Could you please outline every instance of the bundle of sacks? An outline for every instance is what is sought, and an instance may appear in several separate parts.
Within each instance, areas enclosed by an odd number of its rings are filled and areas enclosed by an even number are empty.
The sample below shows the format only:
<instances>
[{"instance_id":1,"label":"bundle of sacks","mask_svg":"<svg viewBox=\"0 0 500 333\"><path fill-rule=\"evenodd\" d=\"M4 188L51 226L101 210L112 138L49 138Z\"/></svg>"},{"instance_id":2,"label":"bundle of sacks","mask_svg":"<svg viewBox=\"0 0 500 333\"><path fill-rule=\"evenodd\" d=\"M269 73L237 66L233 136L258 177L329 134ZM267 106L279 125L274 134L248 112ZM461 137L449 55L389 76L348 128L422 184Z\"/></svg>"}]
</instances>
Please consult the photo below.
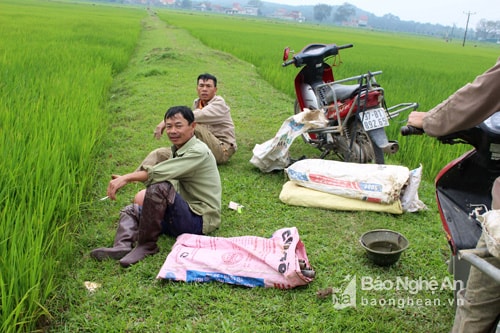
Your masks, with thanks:
<instances>
[{"instance_id":1,"label":"bundle of sacks","mask_svg":"<svg viewBox=\"0 0 500 333\"><path fill-rule=\"evenodd\" d=\"M413 212L427 208L418 198L418 188L421 176L421 167L411 171L406 167L395 165L363 164L319 159L305 159L296 162L289 166L285 171L289 179L284 185L280 194L280 200L285 203L293 205L340 210L361 210L380 211L398 214L408 211Z\"/></svg>"}]
</instances>

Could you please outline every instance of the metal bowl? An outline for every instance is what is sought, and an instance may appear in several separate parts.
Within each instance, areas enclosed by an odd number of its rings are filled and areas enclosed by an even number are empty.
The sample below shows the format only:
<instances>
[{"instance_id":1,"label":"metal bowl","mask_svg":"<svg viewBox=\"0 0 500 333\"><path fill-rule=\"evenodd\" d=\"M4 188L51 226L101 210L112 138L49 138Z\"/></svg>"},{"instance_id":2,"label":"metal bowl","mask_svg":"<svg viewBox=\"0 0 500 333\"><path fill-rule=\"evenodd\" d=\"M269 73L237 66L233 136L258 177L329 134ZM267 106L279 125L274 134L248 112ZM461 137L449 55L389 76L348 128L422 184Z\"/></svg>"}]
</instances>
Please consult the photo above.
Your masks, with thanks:
<instances>
[{"instance_id":1,"label":"metal bowl","mask_svg":"<svg viewBox=\"0 0 500 333\"><path fill-rule=\"evenodd\" d=\"M382 229L378 229L376 230L372 230L365 233L361 236L360 241L361 246L366 250L367 256L372 262L380 266L388 266L392 265L398 261L402 252L408 248L410 242L401 234L392 230Z\"/></svg>"}]
</instances>

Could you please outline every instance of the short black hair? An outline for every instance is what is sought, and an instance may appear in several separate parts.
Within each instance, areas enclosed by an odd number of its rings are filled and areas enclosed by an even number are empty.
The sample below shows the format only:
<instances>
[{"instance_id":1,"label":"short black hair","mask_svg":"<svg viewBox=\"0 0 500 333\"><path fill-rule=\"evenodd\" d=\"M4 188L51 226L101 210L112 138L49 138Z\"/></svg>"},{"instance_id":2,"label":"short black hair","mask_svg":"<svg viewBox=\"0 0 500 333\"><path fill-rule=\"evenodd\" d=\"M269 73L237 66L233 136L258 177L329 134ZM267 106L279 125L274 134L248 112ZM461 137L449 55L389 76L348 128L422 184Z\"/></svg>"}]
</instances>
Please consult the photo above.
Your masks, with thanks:
<instances>
[{"instance_id":1,"label":"short black hair","mask_svg":"<svg viewBox=\"0 0 500 333\"><path fill-rule=\"evenodd\" d=\"M172 117L176 114L181 113L181 114L188 122L188 124L191 124L195 121L193 112L189 107L185 106L173 106L168 109L165 114L164 119L165 120Z\"/></svg>"},{"instance_id":2,"label":"short black hair","mask_svg":"<svg viewBox=\"0 0 500 333\"><path fill-rule=\"evenodd\" d=\"M204 73L199 75L196 82L198 83L200 79L204 81L209 80L213 80L215 88L216 86L217 88L217 78L215 76L208 73Z\"/></svg>"}]
</instances>

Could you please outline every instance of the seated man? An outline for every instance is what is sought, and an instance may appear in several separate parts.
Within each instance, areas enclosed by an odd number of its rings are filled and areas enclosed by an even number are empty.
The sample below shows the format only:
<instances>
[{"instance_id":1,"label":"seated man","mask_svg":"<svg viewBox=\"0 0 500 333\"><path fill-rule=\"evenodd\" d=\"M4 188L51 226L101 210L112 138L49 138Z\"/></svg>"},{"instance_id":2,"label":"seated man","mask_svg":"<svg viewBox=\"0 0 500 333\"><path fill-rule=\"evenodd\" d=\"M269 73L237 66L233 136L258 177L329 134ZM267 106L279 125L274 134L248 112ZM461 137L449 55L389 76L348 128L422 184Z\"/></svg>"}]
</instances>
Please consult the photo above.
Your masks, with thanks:
<instances>
[{"instance_id":1,"label":"seated man","mask_svg":"<svg viewBox=\"0 0 500 333\"><path fill-rule=\"evenodd\" d=\"M194 136L196 124L193 112L185 105L169 108L165 115L165 128L172 145L172 157L155 165L143 165L140 170L121 176L114 176L107 187L107 194L111 200L115 200L117 191L130 182L143 181L147 188L136 196L135 203L122 209L113 247L93 249L91 256L99 260L108 258L119 260L122 267L127 267L138 262L146 256L158 253L157 238L163 233L176 237L182 233L207 234L218 228L221 222L221 183L215 159L208 146ZM133 248L135 241L138 245ZM176 184L176 190L172 182Z\"/></svg>"},{"instance_id":2,"label":"seated man","mask_svg":"<svg viewBox=\"0 0 500 333\"><path fill-rule=\"evenodd\" d=\"M197 89L198 97L193 104L193 111L197 125L195 131L195 136L202 141L206 143L214 155L216 160L217 164L225 164L236 151L237 147L236 143L234 126L230 112L229 106L225 103L224 99L216 94L217 90L217 81L216 77L210 74L200 74L197 79ZM166 159L170 158L171 153L169 148L158 148L150 153L140 165L153 165ZM165 129L165 122L162 120L157 126L154 133L155 138L160 139Z\"/></svg>"}]
</instances>

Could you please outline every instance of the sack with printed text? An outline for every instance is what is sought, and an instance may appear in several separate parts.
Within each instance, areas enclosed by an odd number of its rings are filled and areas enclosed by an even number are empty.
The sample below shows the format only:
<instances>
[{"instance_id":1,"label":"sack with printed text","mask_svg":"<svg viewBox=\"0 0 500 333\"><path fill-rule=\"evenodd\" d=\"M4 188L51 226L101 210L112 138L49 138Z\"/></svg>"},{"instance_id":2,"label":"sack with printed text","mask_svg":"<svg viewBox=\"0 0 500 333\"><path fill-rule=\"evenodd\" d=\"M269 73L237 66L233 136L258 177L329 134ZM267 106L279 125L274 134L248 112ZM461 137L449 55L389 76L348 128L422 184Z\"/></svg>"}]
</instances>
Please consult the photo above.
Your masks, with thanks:
<instances>
[{"instance_id":1,"label":"sack with printed text","mask_svg":"<svg viewBox=\"0 0 500 333\"><path fill-rule=\"evenodd\" d=\"M366 201L386 204L390 204L400 199L402 189L407 183L410 173L409 169L403 166L392 165L366 164L353 163L318 159L304 159L294 163L287 168L285 170L289 179L299 185L309 188L350 198Z\"/></svg>"},{"instance_id":2,"label":"sack with printed text","mask_svg":"<svg viewBox=\"0 0 500 333\"><path fill-rule=\"evenodd\" d=\"M270 239L254 236L245 236L228 238L189 234L183 234L178 237L171 251L167 257L157 276L157 279L191 282L208 282L213 281L249 287L262 287L288 289L308 284L314 280L314 272L311 267L303 244L295 227L276 230Z\"/></svg>"}]
</instances>

